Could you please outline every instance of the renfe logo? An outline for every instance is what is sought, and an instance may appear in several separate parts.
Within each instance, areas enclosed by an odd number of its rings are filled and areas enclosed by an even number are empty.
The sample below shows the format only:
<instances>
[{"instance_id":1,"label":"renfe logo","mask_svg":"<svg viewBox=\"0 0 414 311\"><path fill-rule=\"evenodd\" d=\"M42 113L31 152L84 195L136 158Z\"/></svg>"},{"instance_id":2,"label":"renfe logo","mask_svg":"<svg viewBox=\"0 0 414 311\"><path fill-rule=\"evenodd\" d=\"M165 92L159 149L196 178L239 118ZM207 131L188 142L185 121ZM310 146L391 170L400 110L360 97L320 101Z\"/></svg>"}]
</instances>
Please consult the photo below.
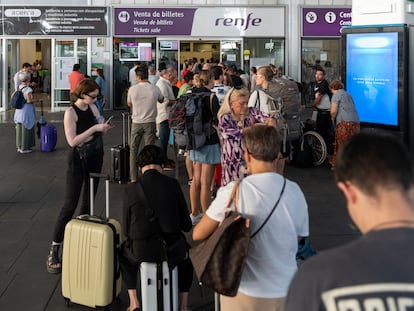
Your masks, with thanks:
<instances>
[{"instance_id":1,"label":"renfe logo","mask_svg":"<svg viewBox=\"0 0 414 311\"><path fill-rule=\"evenodd\" d=\"M247 19L241 17L237 18L217 18L215 24L215 26L219 26L221 24L224 26L240 26L245 28L241 29L244 31L248 29L250 25L255 26L259 26L263 19L259 18L251 18L251 15L254 13L250 13L247 15Z\"/></svg>"}]
</instances>

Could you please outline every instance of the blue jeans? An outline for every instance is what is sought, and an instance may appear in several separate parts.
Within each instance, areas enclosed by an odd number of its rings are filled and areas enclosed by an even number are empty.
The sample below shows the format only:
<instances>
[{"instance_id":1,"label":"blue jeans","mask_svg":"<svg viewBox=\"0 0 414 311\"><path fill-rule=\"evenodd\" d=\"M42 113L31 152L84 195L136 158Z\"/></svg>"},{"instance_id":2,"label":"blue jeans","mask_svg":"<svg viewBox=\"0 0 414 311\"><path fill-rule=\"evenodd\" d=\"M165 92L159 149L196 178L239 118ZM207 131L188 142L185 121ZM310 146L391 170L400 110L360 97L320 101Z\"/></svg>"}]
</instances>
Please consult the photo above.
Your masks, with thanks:
<instances>
[{"instance_id":1,"label":"blue jeans","mask_svg":"<svg viewBox=\"0 0 414 311\"><path fill-rule=\"evenodd\" d=\"M165 120L160 123L159 132L160 143L160 147L163 151L165 155L166 160L167 158L167 151L169 136L170 130L168 120Z\"/></svg>"}]
</instances>

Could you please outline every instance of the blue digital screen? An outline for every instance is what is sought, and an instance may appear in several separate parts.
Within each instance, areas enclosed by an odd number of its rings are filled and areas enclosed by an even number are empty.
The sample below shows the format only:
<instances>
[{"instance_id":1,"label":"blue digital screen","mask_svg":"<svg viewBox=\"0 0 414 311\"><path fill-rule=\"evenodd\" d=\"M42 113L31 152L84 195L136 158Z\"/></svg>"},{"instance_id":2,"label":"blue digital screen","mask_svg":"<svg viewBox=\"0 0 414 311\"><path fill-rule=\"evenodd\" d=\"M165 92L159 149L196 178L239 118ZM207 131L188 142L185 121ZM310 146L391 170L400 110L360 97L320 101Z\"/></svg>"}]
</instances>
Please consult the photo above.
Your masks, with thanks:
<instances>
[{"instance_id":1,"label":"blue digital screen","mask_svg":"<svg viewBox=\"0 0 414 311\"><path fill-rule=\"evenodd\" d=\"M398 126L398 33L396 32L389 32L385 33L367 33L347 34L346 73L346 81L347 91L352 95L359 115L360 121L370 123L394 126Z\"/></svg>"}]
</instances>

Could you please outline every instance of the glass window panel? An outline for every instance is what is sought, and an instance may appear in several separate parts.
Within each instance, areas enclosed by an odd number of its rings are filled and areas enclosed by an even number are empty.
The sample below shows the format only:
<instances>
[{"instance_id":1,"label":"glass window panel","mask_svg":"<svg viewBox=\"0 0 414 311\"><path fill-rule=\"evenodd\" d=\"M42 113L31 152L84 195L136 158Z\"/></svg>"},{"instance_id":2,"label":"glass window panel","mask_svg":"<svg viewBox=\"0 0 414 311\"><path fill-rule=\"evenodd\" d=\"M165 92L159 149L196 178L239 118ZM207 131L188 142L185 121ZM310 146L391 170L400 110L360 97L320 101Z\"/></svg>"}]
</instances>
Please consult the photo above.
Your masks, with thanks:
<instances>
[{"instance_id":1,"label":"glass window panel","mask_svg":"<svg viewBox=\"0 0 414 311\"><path fill-rule=\"evenodd\" d=\"M141 56L146 59L138 62L155 65L156 43L154 38L113 38L113 45L114 49L113 58L113 65L114 88L113 97L114 109L127 109L127 90L129 86L129 77L128 79L129 70L134 66L134 62L138 61L134 53L127 53L126 55L122 55L124 46L130 48L130 50L134 48L140 52L140 58ZM148 53L147 48L149 42L151 45L151 53ZM142 51L136 43L144 43Z\"/></svg>"},{"instance_id":2,"label":"glass window panel","mask_svg":"<svg viewBox=\"0 0 414 311\"><path fill-rule=\"evenodd\" d=\"M245 66L245 71L249 73L250 67L254 66L259 67L257 66L267 65L271 63L280 68L280 73L283 74L285 73L285 40L276 38L244 38L244 50L248 50L250 52L249 56L249 60L244 62Z\"/></svg>"},{"instance_id":3,"label":"glass window panel","mask_svg":"<svg viewBox=\"0 0 414 311\"><path fill-rule=\"evenodd\" d=\"M340 39L302 39L302 66L301 70L303 103L309 107L311 106L314 98L314 82L315 66L321 66L325 69L326 75L326 80L329 82L335 79L339 79L340 56L339 52L340 46Z\"/></svg>"}]
</instances>

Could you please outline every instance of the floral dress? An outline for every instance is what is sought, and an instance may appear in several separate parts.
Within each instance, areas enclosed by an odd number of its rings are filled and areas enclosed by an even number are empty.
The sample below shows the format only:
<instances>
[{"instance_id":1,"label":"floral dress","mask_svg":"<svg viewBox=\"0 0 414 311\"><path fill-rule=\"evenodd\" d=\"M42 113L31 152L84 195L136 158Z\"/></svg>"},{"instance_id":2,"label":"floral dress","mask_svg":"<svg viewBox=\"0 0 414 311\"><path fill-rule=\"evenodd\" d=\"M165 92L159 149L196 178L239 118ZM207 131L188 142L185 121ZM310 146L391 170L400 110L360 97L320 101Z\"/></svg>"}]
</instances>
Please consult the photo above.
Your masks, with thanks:
<instances>
[{"instance_id":1,"label":"floral dress","mask_svg":"<svg viewBox=\"0 0 414 311\"><path fill-rule=\"evenodd\" d=\"M243 122L239 122L233 118L232 114L230 113L223 115L219 120L218 128L221 145L221 163L222 167L221 186L224 186L230 182L241 178L240 167L243 160L243 154L244 150L242 144L242 129L250 126L256 123L265 123L269 119L268 115L255 108L249 108L249 112L244 118Z\"/></svg>"}]
</instances>

